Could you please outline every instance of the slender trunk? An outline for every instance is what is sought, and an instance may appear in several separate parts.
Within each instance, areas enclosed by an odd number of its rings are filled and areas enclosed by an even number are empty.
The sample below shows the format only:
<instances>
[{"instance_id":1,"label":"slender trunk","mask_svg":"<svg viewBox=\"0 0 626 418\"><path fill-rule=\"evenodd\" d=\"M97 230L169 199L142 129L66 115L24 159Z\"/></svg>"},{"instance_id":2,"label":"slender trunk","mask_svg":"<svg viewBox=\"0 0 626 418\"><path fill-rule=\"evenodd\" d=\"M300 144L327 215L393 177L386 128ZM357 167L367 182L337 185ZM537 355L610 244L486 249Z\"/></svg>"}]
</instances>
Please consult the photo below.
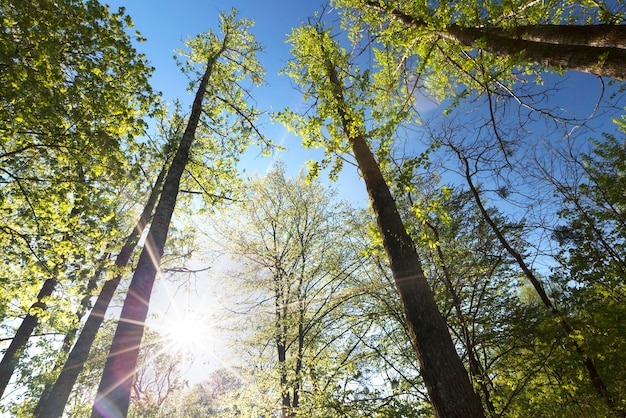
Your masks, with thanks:
<instances>
[{"instance_id":1,"label":"slender trunk","mask_svg":"<svg viewBox=\"0 0 626 418\"><path fill-rule=\"evenodd\" d=\"M483 417L484 413L480 400L474 391L465 369L456 351L445 322L436 305L432 291L426 279L414 245L405 228L387 184L377 162L360 130L356 128L347 111L348 107L344 94L344 87L337 74L336 68L331 62L327 62L327 75L331 84L338 114L346 137L350 144L359 168L363 177L377 222L406 319L410 337L420 363L422 375L437 417L457 418Z\"/></svg>"},{"instance_id":2,"label":"slender trunk","mask_svg":"<svg viewBox=\"0 0 626 418\"><path fill-rule=\"evenodd\" d=\"M286 362L287 354L287 317L288 305L285 294L282 281L285 278L280 274L275 277L275 302L276 324L276 341L277 355L280 374L281 408L281 414L282 418L290 418L292 415L292 405L288 385L287 366Z\"/></svg>"},{"instance_id":3,"label":"slender trunk","mask_svg":"<svg viewBox=\"0 0 626 418\"><path fill-rule=\"evenodd\" d=\"M39 321L39 317L38 312L45 311L47 307L44 301L52 295L58 283L57 278L50 278L44 282L35 302L30 307L27 315L23 320L5 353L0 363L0 398L5 391L14 372L18 362L30 338Z\"/></svg>"},{"instance_id":4,"label":"slender trunk","mask_svg":"<svg viewBox=\"0 0 626 418\"><path fill-rule=\"evenodd\" d=\"M71 328L66 334L58 355L59 357L56 362L51 373L54 376L58 376L63 366L62 360L70 351L75 341L76 335L80 327L80 324L89 307L89 305L93 292L97 286L99 278L103 269L101 266L93 275L89 281L83 297L75 314L74 323ZM41 395L39 400L48 398L53 386L52 382L47 382ZM39 402L34 410L33 415L38 416L41 412L38 408L42 402ZM105 254L105 259L108 258L109 254Z\"/></svg>"},{"instance_id":5,"label":"slender trunk","mask_svg":"<svg viewBox=\"0 0 626 418\"><path fill-rule=\"evenodd\" d=\"M470 47L479 48L496 55L507 56L519 56L523 61L547 67L585 72L626 81L626 40L626 25L545 25L523 26L508 30L492 27L477 28L463 27L456 24L450 24L445 29L436 31L438 35ZM417 29L427 29L427 23L404 13L396 9L388 10L378 1L368 0L366 3L368 7L389 13L392 18L409 27Z\"/></svg>"},{"instance_id":6,"label":"slender trunk","mask_svg":"<svg viewBox=\"0 0 626 418\"><path fill-rule=\"evenodd\" d=\"M39 322L39 312L47 310L46 300L51 296L59 282L57 276L58 266L50 272L51 277L44 281L36 300L29 309L26 316L22 322L4 355L0 363L0 399L4 393L14 372L20 358L34 330ZM79 164L76 168L78 177L77 188L77 197L69 214L68 222L76 218L81 214L82 206L81 201L87 197L83 186L85 182L83 167ZM70 231L64 233L63 237L63 241L69 241L73 238Z\"/></svg>"},{"instance_id":7,"label":"slender trunk","mask_svg":"<svg viewBox=\"0 0 626 418\"><path fill-rule=\"evenodd\" d=\"M138 261L122 310L98 390L91 417L98 418L125 417L128 411L130 395L141 341L153 286L167 238L170 223L177 199L180 181L189 159L190 150L201 115L203 98L216 61L226 47L226 37L222 49L209 59L194 100L189 120L165 180L161 194L145 244Z\"/></svg>"},{"instance_id":8,"label":"slender trunk","mask_svg":"<svg viewBox=\"0 0 626 418\"><path fill-rule=\"evenodd\" d=\"M76 342L52 388L42 395L34 411L34 415L39 418L56 418L61 416L76 381L83 368L98 331L104 319L107 309L122 278L122 274L118 274L105 282ZM167 160L163 166L157 178L140 216L133 230L126 240L116 259L115 264L117 268L123 268L127 266L133 252L151 216L167 171Z\"/></svg>"},{"instance_id":9,"label":"slender trunk","mask_svg":"<svg viewBox=\"0 0 626 418\"><path fill-rule=\"evenodd\" d=\"M614 400L610 395L607 385L600 375L593 361L589 356L584 347L576 340L571 338L574 331L568 320L567 316L560 311L552 302L545 291L540 281L528 266L519 252L512 247L500 229L493 220L485 208L480 198L480 195L473 182L471 177L469 161L456 150L455 151L464 165L465 175L466 180L483 218L487 222L502 245L507 251L516 261L532 285L542 301L552 316L556 318L564 332L570 346L573 347L577 354L581 356L591 382L596 391L606 404L617 416L626 417L626 412L618 408Z\"/></svg>"}]
</instances>

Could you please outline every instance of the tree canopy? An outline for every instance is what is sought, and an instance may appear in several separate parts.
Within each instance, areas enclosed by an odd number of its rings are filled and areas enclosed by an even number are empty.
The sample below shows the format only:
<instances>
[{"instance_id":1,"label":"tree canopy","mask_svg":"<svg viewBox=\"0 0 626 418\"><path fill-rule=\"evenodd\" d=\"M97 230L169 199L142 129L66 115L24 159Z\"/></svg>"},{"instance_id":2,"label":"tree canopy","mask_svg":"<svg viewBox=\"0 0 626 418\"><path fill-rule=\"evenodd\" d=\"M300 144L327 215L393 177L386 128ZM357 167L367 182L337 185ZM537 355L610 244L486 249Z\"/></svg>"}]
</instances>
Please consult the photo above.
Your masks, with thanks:
<instances>
[{"instance_id":1,"label":"tree canopy","mask_svg":"<svg viewBox=\"0 0 626 418\"><path fill-rule=\"evenodd\" d=\"M155 94L143 38L124 8L115 11L95 0L0 0L0 409L0 413L18 417L107 416L455 417L626 416L625 298L626 268L626 101L626 5L613 1L510 1L334 0L306 19L292 22L286 41L290 50L280 72L297 103L284 101L266 82L264 64L273 59L252 17L234 9L207 17L207 30L188 37L174 59L188 83L193 102ZM219 347L220 357L197 360L182 335L150 325L172 306L185 312L177 295L153 294L162 281L212 294L209 313L195 319L181 314L179 328ZM348 202L343 189L327 182L346 180L367 192L368 203ZM303 145L285 153L278 128ZM260 106L255 95L271 88L271 106ZM309 156L307 165L293 167L294 155ZM596 96L579 103L576 95L583 91Z\"/></svg>"}]
</instances>

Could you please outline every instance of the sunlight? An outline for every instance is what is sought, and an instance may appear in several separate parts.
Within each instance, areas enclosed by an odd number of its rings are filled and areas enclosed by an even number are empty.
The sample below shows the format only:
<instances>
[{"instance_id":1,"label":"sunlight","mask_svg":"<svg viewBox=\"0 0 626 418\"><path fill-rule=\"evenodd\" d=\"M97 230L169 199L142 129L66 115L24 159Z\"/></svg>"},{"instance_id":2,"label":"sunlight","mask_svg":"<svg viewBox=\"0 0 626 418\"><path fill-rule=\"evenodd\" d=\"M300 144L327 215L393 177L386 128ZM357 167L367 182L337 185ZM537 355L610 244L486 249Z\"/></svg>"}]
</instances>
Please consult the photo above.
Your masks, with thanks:
<instances>
[{"instance_id":1,"label":"sunlight","mask_svg":"<svg viewBox=\"0 0 626 418\"><path fill-rule=\"evenodd\" d=\"M200 312L189 308L185 308L181 311L175 308L175 312L168 315L161 326L158 327L158 331L163 337L170 353L180 353L186 357L197 358L204 353L214 337L214 333L210 324L211 320L211 315L206 312Z\"/></svg>"}]
</instances>

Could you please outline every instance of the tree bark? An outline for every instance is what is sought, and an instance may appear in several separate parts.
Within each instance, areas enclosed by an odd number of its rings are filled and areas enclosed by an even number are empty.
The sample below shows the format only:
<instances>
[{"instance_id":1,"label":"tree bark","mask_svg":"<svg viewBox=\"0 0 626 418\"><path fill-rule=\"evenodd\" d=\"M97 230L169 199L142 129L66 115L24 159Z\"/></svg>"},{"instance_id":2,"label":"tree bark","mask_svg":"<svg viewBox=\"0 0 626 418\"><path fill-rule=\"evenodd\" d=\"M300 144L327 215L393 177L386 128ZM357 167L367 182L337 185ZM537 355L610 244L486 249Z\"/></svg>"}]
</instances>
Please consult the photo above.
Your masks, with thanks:
<instances>
[{"instance_id":1,"label":"tree bark","mask_svg":"<svg viewBox=\"0 0 626 418\"><path fill-rule=\"evenodd\" d=\"M544 25L522 26L509 30L493 27L473 28L450 24L443 29L433 31L443 38L449 39L470 47L482 49L495 55L506 56L518 56L522 61L547 67L585 72L626 81L626 25ZM404 13L396 9L388 10L379 1L369 0L365 3L370 8L387 13L394 19L410 28L425 29L429 26L424 21Z\"/></svg>"},{"instance_id":2,"label":"tree bark","mask_svg":"<svg viewBox=\"0 0 626 418\"><path fill-rule=\"evenodd\" d=\"M502 36L504 32L498 29L494 31L489 28L462 28L452 24L445 32L449 38L468 46L482 49L495 55L506 56L519 56L523 61L551 68L578 71L609 77L619 80L626 80L626 50L614 47L594 47L585 45L538 42Z\"/></svg>"},{"instance_id":3,"label":"tree bark","mask_svg":"<svg viewBox=\"0 0 626 418\"><path fill-rule=\"evenodd\" d=\"M83 368L98 331L104 319L107 309L122 278L122 274L118 274L105 282L76 342L52 388L47 392L43 393L34 411L34 416L41 418L57 418L62 416L65 406L78 377ZM125 243L117 257L115 264L117 268L123 268L127 266L133 252L151 216L158 197L167 171L167 160L160 171L142 212L132 232L127 238Z\"/></svg>"},{"instance_id":4,"label":"tree bark","mask_svg":"<svg viewBox=\"0 0 626 418\"><path fill-rule=\"evenodd\" d=\"M76 338L82 319L88 310L93 291L97 288L98 280L103 270L102 265L93 275L88 282L84 295L81 300L78 308L75 314L74 323L65 336L63 342L59 351L57 360L51 373L54 376L58 375L63 368L63 364L62 360L71 350ZM52 382L47 382L40 397L40 401L48 397L53 387ZM40 405L39 401L32 415L38 416L41 411L37 409ZM110 254L105 254L103 260L107 259Z\"/></svg>"},{"instance_id":5,"label":"tree bark","mask_svg":"<svg viewBox=\"0 0 626 418\"><path fill-rule=\"evenodd\" d=\"M160 263L169 230L169 226L177 200L180 181L189 159L190 150L201 115L203 98L216 61L226 48L226 37L220 51L210 57L196 94L188 123L168 172L146 241L142 251L125 300L98 390L91 417L98 418L125 417L128 411L131 390L151 294L158 267Z\"/></svg>"},{"instance_id":6,"label":"tree bark","mask_svg":"<svg viewBox=\"0 0 626 418\"><path fill-rule=\"evenodd\" d=\"M326 71L333 90L336 107L344 133L351 146L359 168L363 177L377 222L406 319L411 340L419 361L422 375L437 417L454 418L484 417L484 412L479 398L474 391L466 371L456 351L445 322L436 305L432 291L425 276L414 245L404 226L396 205L378 164L361 131L355 127L347 111L348 107L344 94L345 89L337 74L336 68L333 63L327 62Z\"/></svg>"}]
</instances>

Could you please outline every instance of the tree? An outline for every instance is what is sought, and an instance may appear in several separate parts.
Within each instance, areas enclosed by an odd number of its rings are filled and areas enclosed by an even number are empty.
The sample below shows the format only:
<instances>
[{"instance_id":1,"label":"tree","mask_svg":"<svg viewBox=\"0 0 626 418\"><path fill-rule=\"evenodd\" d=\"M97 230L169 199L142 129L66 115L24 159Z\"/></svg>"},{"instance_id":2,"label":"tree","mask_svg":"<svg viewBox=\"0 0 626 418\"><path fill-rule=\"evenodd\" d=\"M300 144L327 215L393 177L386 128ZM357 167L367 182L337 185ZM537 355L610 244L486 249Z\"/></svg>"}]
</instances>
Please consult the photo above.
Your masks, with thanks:
<instances>
[{"instance_id":1,"label":"tree","mask_svg":"<svg viewBox=\"0 0 626 418\"><path fill-rule=\"evenodd\" d=\"M335 2L338 6L351 9L343 16L360 27L363 22L377 35L377 40L402 51L398 56L406 59L416 53L419 57L418 72L424 72L443 84L451 80L459 80L466 85L475 87L490 82L489 78L512 81L517 68L523 69L533 66L563 70L576 70L624 80L626 76L622 64L626 57L626 46L623 42L625 30L623 13L617 6L602 1L576 5L559 2L483 2L479 5L472 2L462 2L428 5L418 2L392 2L339 0ZM487 79L481 73L479 62L491 68Z\"/></svg>"},{"instance_id":2,"label":"tree","mask_svg":"<svg viewBox=\"0 0 626 418\"><path fill-rule=\"evenodd\" d=\"M0 224L4 273L17 274L22 278L19 287L11 285L3 289L3 315L12 315L7 310L7 303L15 303L24 310L24 318L0 364L0 392L4 392L33 332L51 302L58 284L84 277L80 270L100 257L106 246L104 236L117 226L112 206L103 203L114 201L123 179L132 178L127 151L133 148L132 135L142 132L143 124L140 118L145 112L152 95L147 80L151 70L131 46L126 30L133 22L122 10L114 14L98 3L68 0L54 3L7 1L2 3L3 27L0 43L3 57L0 98L6 117L0 122L2 174L0 204L7 215Z\"/></svg>"},{"instance_id":3,"label":"tree","mask_svg":"<svg viewBox=\"0 0 626 418\"><path fill-rule=\"evenodd\" d=\"M307 25L293 31L291 36L293 59L286 71L301 86L306 89L305 98L315 99L317 114L309 117L294 114L288 111L282 113L282 121L304 138L305 144L311 145L318 144L325 147L328 153L345 153L350 149L356 160L366 186L406 319L413 346L419 359L423 378L437 416L484 416L482 406L471 385L466 371L456 352L445 322L438 310L414 245L406 230L382 172L369 146L368 141L385 138L392 133L394 117L401 121L402 115L389 108L377 114L387 123L378 130L365 130L365 108L380 109L388 103L376 106L368 92L372 88L368 78L369 72L360 73L358 68L350 68L348 55L340 49L327 30L322 30L319 26ZM329 132L330 140L324 140L323 131ZM351 85L346 86L344 80L350 81Z\"/></svg>"},{"instance_id":4,"label":"tree","mask_svg":"<svg viewBox=\"0 0 626 418\"><path fill-rule=\"evenodd\" d=\"M131 401L129 417L160 416L168 400L184 387L187 383L183 377L183 372L180 368L183 353L173 352L167 347L168 343L158 332L148 330L143 339L131 395Z\"/></svg>"},{"instance_id":5,"label":"tree","mask_svg":"<svg viewBox=\"0 0 626 418\"><path fill-rule=\"evenodd\" d=\"M37 417L56 417L61 416L76 380L83 368L93 343L105 317L109 305L123 277L122 273L118 271L113 277L105 281L102 287L77 340L69 354L54 383L48 390L43 391L34 412ZM144 230L149 223L167 171L168 157L157 177L141 214L133 230L128 236L115 261L115 267L121 270L126 268Z\"/></svg>"},{"instance_id":6,"label":"tree","mask_svg":"<svg viewBox=\"0 0 626 418\"><path fill-rule=\"evenodd\" d=\"M227 225L219 227L228 242L226 249L238 266L236 286L238 298L241 298L241 284L252 293L241 310L255 314L251 321L255 331L247 343L253 353L260 352L250 359L253 367L264 371L253 373L251 380L257 382L255 387L278 398L266 405L255 404L258 409L270 414L278 408L283 418L311 415L324 416L323 407L315 398L327 399L334 390L331 377L350 372L351 356L342 352L340 347L348 344L347 333L350 302L361 295L361 286L355 286L355 279L364 264L362 254L344 245L349 238L346 222L352 212L347 205L335 202L331 191L315 181L308 183L304 172L292 179L287 178L282 165L278 164L264 177L251 180L242 202L235 211L229 211L227 215L233 221Z\"/></svg>"},{"instance_id":7,"label":"tree","mask_svg":"<svg viewBox=\"0 0 626 418\"><path fill-rule=\"evenodd\" d=\"M608 397L615 400L614 409L623 416L626 406L619 396L623 391L621 374L626 361L623 357L623 318L626 313L623 308L624 280L626 273L625 239L626 235L626 220L623 199L625 187L624 144L612 135L605 135L602 140L592 140L593 154L583 154L577 164L582 172L581 183L575 186L559 182L556 187L563 197L564 205L560 213L562 223L553 231L553 238L560 244L560 251L557 257L558 267L553 270L552 278L562 290L563 303L569 309L575 331L570 335L583 345L602 376L608 376Z\"/></svg>"},{"instance_id":8,"label":"tree","mask_svg":"<svg viewBox=\"0 0 626 418\"><path fill-rule=\"evenodd\" d=\"M197 63L205 66L200 79L185 132L181 139L168 171L145 244L138 261L122 310L118 327L113 340L92 413L92 417L123 416L127 413L135 368L151 293L159 264L167 238L170 223L177 199L181 179L190 160L190 155L196 134L202 132L197 128L201 122L211 134L203 141L210 143L212 154L216 159L213 163L216 167L233 165L238 154L256 132L253 125L256 114L254 110L250 110L246 101L247 95L240 82L249 77L255 84L262 80L262 70L254 55L261 49L259 45L247 31L252 22L244 19L235 21L235 10L230 15L220 15L222 39L212 32L199 35L186 44L191 50L186 63L191 70ZM204 113L208 120L202 119ZM220 148L222 142L226 147Z\"/></svg>"}]
</instances>

